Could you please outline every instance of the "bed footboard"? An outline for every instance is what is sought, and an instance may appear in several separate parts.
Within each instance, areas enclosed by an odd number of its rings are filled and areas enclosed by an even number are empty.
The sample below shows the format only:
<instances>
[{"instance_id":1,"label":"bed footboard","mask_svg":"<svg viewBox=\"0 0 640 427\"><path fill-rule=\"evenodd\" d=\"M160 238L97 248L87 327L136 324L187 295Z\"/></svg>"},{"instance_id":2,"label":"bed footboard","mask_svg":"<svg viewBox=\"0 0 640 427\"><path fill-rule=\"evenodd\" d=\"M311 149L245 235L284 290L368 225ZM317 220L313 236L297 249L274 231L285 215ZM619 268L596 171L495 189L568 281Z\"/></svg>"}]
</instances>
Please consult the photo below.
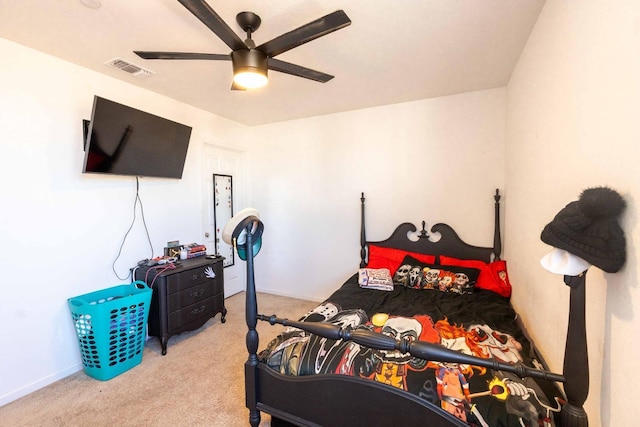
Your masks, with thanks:
<instances>
[{"instance_id":1,"label":"bed footboard","mask_svg":"<svg viewBox=\"0 0 640 427\"><path fill-rule=\"evenodd\" d=\"M381 420L393 419L395 425L404 426L414 425L418 419L421 425L467 427L467 424L423 399L386 385L355 377L338 375L318 375L311 377L291 377L278 374L263 364L256 367L259 388L257 392L260 397L257 409L294 424L302 426L336 426L379 425Z\"/></svg>"},{"instance_id":2,"label":"bed footboard","mask_svg":"<svg viewBox=\"0 0 640 427\"><path fill-rule=\"evenodd\" d=\"M362 425L377 425L382 420L393 419L394 425L415 425L417 419L423 425L467 426L467 424L427 400L392 386L353 376L330 374L307 376L290 376L280 374L263 363L254 363L247 361L246 367L247 405L250 409L250 422L254 427L260 423L260 410L296 425L307 426L328 425L339 426ZM503 363L493 359L483 359L457 352L429 342L396 339L370 330L353 329L322 322L300 322L257 314L256 318L262 321L300 329L312 334L335 340L351 341L373 349L396 350L430 361L444 361L481 366L497 371L510 372L521 378L532 377L561 382L565 380L564 376L518 364ZM397 408L391 414L389 408Z\"/></svg>"}]
</instances>

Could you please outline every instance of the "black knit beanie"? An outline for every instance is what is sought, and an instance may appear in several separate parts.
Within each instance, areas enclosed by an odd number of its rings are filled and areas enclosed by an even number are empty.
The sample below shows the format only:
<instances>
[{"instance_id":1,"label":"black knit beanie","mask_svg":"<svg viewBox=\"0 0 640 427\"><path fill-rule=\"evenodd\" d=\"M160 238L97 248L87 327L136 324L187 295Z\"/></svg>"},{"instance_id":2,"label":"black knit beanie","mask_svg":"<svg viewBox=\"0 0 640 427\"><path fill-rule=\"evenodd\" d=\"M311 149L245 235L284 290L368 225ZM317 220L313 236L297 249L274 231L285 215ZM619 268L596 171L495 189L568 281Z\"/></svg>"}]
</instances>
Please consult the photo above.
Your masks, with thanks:
<instances>
[{"instance_id":1,"label":"black knit beanie","mask_svg":"<svg viewBox=\"0 0 640 427\"><path fill-rule=\"evenodd\" d=\"M571 202L554 217L553 221L546 225L541 234L541 240L550 245L568 252L579 257L609 273L614 273L620 270L626 261L626 246L624 233L618 222L618 218L626 206L624 199L615 191L606 187L588 188L582 192L578 201Z\"/></svg>"}]
</instances>

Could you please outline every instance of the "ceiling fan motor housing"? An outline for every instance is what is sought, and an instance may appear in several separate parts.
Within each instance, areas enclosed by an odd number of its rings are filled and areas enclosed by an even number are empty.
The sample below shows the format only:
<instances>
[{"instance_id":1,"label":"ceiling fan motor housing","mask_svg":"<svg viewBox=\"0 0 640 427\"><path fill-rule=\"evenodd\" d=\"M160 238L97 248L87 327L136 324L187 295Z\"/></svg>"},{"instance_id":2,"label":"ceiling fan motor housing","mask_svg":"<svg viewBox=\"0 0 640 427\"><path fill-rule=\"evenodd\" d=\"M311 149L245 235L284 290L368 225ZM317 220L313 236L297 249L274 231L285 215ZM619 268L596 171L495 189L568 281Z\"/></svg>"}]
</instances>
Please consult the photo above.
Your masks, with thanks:
<instances>
[{"instance_id":1,"label":"ceiling fan motor housing","mask_svg":"<svg viewBox=\"0 0 640 427\"><path fill-rule=\"evenodd\" d=\"M249 71L254 72L258 70L264 71L265 76L267 71L267 56L262 52L255 49L249 49L245 50L239 50L231 52L234 73L243 72L243 71L248 72Z\"/></svg>"},{"instance_id":2,"label":"ceiling fan motor housing","mask_svg":"<svg viewBox=\"0 0 640 427\"><path fill-rule=\"evenodd\" d=\"M261 80L262 84L257 83L255 84L261 86L265 84L268 77L267 72L268 70L267 55L259 50L252 49L232 51L231 55L234 75L234 80L242 86L249 87L253 86L253 83L245 81L245 83L242 82L242 75L248 76L252 76L251 81L255 81L256 75L262 76Z\"/></svg>"}]
</instances>

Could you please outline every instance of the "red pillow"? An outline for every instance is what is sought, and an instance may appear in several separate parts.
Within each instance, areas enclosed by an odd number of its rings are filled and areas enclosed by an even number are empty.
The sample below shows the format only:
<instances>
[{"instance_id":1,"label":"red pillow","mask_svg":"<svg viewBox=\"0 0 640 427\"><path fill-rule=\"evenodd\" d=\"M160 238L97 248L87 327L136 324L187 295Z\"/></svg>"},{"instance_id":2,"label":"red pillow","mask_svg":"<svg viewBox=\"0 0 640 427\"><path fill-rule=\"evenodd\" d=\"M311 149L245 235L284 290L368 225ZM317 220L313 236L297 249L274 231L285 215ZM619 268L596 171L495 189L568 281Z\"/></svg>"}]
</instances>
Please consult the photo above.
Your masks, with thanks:
<instances>
[{"instance_id":1,"label":"red pillow","mask_svg":"<svg viewBox=\"0 0 640 427\"><path fill-rule=\"evenodd\" d=\"M421 254L398 249L384 247L373 245L369 245L367 268L379 269L380 268L387 268L390 272L391 276L393 276L405 257L405 256L409 255L421 262L432 264L435 263L435 256L431 255Z\"/></svg>"},{"instance_id":2,"label":"red pillow","mask_svg":"<svg viewBox=\"0 0 640 427\"><path fill-rule=\"evenodd\" d=\"M440 256L440 264L447 265L475 268L481 270L475 286L477 288L484 289L493 291L504 297L510 298L512 289L507 272L506 261L502 260L498 260L491 263L487 263L477 260L463 260L445 256Z\"/></svg>"}]
</instances>

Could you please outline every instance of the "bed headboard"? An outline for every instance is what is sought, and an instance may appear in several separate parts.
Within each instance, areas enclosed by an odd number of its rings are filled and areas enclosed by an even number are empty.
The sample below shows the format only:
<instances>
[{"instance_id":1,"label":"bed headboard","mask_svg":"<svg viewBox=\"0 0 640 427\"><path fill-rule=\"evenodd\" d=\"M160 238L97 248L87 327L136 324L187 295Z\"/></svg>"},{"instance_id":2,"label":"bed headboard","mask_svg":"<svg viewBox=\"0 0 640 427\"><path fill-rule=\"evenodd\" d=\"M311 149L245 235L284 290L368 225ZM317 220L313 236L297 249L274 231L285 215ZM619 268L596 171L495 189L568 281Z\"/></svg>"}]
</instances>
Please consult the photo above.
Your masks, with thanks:
<instances>
[{"instance_id":1,"label":"bed headboard","mask_svg":"<svg viewBox=\"0 0 640 427\"><path fill-rule=\"evenodd\" d=\"M426 223L422 220L422 228L419 233L416 241L409 239L408 233L413 233L417 231L416 226L410 223L401 223L388 238L382 241L372 242L366 240L365 213L365 200L364 193L361 194L361 260L360 267L367 266L368 245L373 244L384 247L395 248L418 253L449 256L461 259L474 259L488 262L500 259L501 249L500 220L500 200L501 196L497 188L494 196L495 204L494 239L492 247L481 247L468 244L461 239L452 227L444 223L438 223L431 227L430 232L439 234L440 238L435 237L425 229Z\"/></svg>"}]
</instances>

